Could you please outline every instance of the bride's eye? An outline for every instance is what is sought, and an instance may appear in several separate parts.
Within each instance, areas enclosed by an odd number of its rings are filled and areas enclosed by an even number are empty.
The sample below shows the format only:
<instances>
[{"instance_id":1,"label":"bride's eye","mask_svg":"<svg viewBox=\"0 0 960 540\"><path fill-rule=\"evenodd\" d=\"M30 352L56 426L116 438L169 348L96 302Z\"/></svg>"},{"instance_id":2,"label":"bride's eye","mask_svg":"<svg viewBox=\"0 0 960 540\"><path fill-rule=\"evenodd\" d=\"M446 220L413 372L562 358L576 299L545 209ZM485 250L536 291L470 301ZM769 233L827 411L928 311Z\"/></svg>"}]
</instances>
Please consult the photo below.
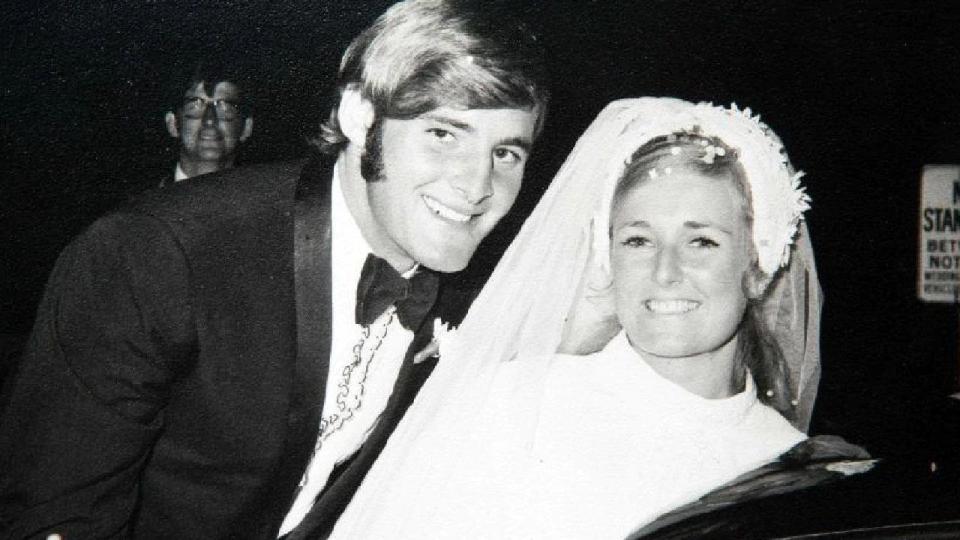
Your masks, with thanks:
<instances>
[{"instance_id":1,"label":"bride's eye","mask_svg":"<svg viewBox=\"0 0 960 540\"><path fill-rule=\"evenodd\" d=\"M642 236L634 235L626 238L621 241L621 245L629 247L646 247L652 245L652 242L647 238Z\"/></svg>"},{"instance_id":2,"label":"bride's eye","mask_svg":"<svg viewBox=\"0 0 960 540\"><path fill-rule=\"evenodd\" d=\"M719 247L719 244L710 238L701 236L696 238L691 241L691 245L695 247L706 248L712 248Z\"/></svg>"}]
</instances>

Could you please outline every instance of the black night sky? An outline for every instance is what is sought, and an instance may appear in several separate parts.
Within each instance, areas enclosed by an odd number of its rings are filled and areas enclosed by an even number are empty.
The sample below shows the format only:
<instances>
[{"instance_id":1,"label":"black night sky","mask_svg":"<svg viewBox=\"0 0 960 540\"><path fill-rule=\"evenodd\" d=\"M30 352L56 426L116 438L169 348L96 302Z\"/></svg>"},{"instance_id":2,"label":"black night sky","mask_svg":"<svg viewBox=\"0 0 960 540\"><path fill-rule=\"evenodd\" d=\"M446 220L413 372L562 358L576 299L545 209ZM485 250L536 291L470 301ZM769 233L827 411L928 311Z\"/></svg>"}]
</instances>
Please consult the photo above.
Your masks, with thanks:
<instances>
[{"instance_id":1,"label":"black night sky","mask_svg":"<svg viewBox=\"0 0 960 540\"><path fill-rule=\"evenodd\" d=\"M607 102L622 97L665 95L752 107L781 135L796 166L804 171L813 206L808 218L825 296L822 337L823 374L814 430L841 434L879 454L914 454L957 434L958 419L943 396L958 391L957 307L920 303L916 298L919 178L924 163L960 163L960 8L951 2L755 1L554 1L546 2L492 2L491 9L514 9L543 35L551 57L555 96L546 129L528 173L522 200L466 277L478 279L492 262L583 130ZM339 58L348 41L391 2L256 0L28 2L8 2L0 22L2 141L0 213L0 333L9 349L28 332L44 281L59 251L90 221L133 192L151 187L175 165L174 147L163 126L162 114L175 102L166 89L172 77L179 81L203 55L229 55L251 76L250 92L256 100L254 137L242 151L241 164L302 157L325 111Z\"/></svg>"}]
</instances>

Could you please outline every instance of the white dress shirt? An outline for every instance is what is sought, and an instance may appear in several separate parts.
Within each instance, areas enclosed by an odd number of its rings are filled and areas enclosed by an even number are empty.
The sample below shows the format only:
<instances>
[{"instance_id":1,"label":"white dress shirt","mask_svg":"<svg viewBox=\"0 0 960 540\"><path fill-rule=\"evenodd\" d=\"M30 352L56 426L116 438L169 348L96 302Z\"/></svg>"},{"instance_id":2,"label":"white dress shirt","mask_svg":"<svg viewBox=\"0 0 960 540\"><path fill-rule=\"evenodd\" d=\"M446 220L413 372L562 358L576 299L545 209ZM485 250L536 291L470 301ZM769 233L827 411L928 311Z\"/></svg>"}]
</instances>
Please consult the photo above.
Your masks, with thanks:
<instances>
[{"instance_id":1,"label":"white dress shirt","mask_svg":"<svg viewBox=\"0 0 960 540\"><path fill-rule=\"evenodd\" d=\"M325 485L333 468L357 451L375 426L391 394L407 349L413 338L413 333L402 326L390 308L369 325L370 335L364 342L359 365L350 374L349 397L343 401L349 410L345 416L338 403L338 395L345 380L344 369L356 360L355 347L363 337L363 327L355 323L356 290L363 266L371 250L350 212L343 195L338 163L334 170L331 192L332 263L332 334L329 367L322 418L329 421L335 413L339 418L352 414L339 429L328 429L321 434L322 442L307 467L300 490L279 531L281 537L300 523ZM377 338L383 334L382 342Z\"/></svg>"}]
</instances>

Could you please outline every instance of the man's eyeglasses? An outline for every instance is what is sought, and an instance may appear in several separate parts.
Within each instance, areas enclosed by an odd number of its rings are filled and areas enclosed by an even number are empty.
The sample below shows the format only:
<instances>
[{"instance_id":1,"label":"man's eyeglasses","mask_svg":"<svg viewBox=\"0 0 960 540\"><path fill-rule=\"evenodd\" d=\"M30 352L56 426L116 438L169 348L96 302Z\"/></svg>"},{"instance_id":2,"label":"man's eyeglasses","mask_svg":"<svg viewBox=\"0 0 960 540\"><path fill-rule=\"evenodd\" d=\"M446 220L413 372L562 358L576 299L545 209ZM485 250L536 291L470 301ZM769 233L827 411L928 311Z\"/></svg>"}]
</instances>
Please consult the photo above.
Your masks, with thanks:
<instances>
[{"instance_id":1,"label":"man's eyeglasses","mask_svg":"<svg viewBox=\"0 0 960 540\"><path fill-rule=\"evenodd\" d=\"M208 105L212 105L215 109L218 119L225 121L230 121L235 119L240 116L241 112L240 104L234 101L223 99L208 99L204 97L197 96L184 99L182 111L185 117L196 119L197 118L202 118Z\"/></svg>"}]
</instances>

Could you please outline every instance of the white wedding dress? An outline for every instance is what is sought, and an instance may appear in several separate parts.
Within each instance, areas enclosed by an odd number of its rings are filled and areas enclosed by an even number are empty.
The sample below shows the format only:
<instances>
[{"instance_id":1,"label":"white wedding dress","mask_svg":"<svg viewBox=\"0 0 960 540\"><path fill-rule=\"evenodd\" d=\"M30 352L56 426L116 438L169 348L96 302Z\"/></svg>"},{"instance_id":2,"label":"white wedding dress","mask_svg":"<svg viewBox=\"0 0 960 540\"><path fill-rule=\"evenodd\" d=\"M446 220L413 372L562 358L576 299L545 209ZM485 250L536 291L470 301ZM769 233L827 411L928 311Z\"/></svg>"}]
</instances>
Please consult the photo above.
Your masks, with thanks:
<instances>
[{"instance_id":1,"label":"white wedding dress","mask_svg":"<svg viewBox=\"0 0 960 540\"><path fill-rule=\"evenodd\" d=\"M622 332L603 351L587 356L555 355L521 359L496 366L488 399L474 421L447 435L459 439L458 454L444 457L459 466L439 468L456 474L427 475L417 487L390 496L417 501L413 508L388 507L365 519L362 538L621 538L670 509L699 498L717 486L766 463L806 438L776 411L758 401L750 376L743 392L726 399L706 400L661 377L633 350ZM357 537L339 529L335 537Z\"/></svg>"}]
</instances>

